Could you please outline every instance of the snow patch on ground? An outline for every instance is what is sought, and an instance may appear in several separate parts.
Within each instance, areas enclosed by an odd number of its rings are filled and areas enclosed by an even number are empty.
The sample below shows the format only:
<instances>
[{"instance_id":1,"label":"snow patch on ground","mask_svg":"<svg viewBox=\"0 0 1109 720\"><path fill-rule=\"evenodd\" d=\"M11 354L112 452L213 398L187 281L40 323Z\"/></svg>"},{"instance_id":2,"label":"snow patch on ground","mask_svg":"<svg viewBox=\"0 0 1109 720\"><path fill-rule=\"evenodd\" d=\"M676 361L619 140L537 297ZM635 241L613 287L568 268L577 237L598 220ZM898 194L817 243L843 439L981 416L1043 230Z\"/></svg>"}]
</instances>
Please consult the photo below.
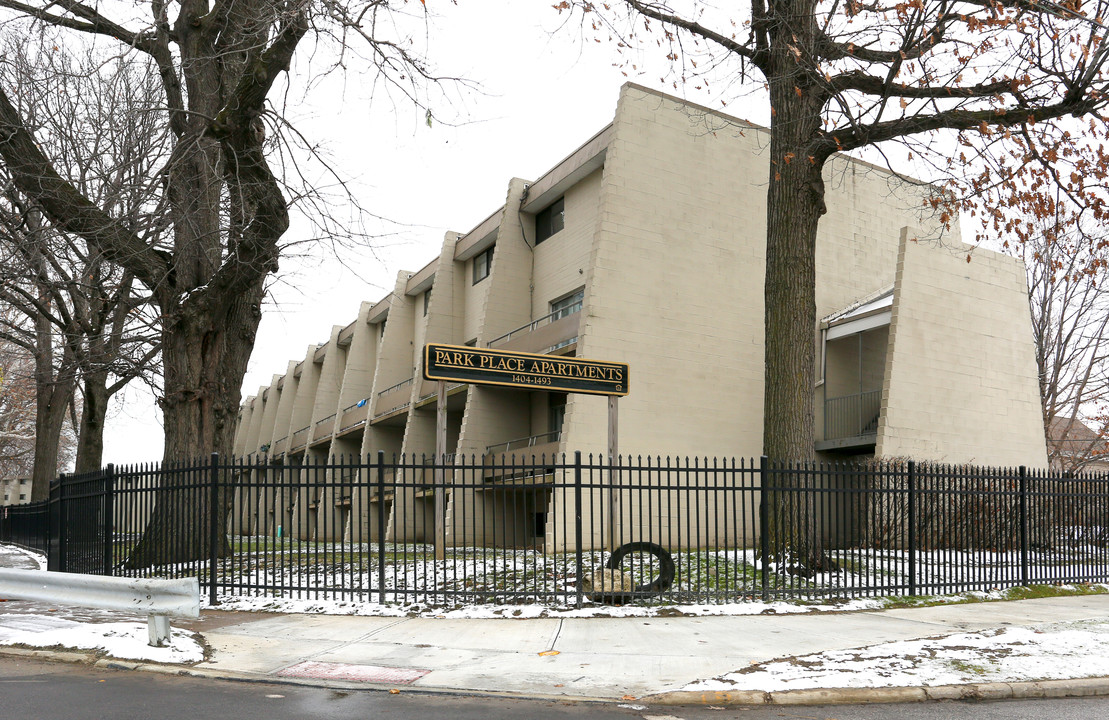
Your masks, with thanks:
<instances>
[{"instance_id":1,"label":"snow patch on ground","mask_svg":"<svg viewBox=\"0 0 1109 720\"><path fill-rule=\"evenodd\" d=\"M883 601L872 599L859 599L834 604L808 605L781 602L765 603L756 601L728 604L644 606L620 606L592 605L581 608L556 607L537 604L521 605L502 605L486 604L462 606L451 608L420 604L398 605L323 599L292 599L254 596L217 596L218 604L211 609L235 611L395 617L422 616L453 619L530 618L643 617L690 616L731 616L769 614L802 614L882 609Z\"/></svg>"},{"instance_id":2,"label":"snow patch on ground","mask_svg":"<svg viewBox=\"0 0 1109 720\"><path fill-rule=\"evenodd\" d=\"M44 554L11 545L0 544L0 567L46 570L47 566L47 560Z\"/></svg>"},{"instance_id":3,"label":"snow patch on ground","mask_svg":"<svg viewBox=\"0 0 1109 720\"><path fill-rule=\"evenodd\" d=\"M1066 679L1109 675L1109 624L1101 622L1055 624L1029 628L1010 628L971 633L961 633L940 638L883 643L856 649L826 652L760 663L716 678L695 682L680 689L694 691L720 691L737 690L776 691L817 688L850 688L927 686L970 683Z\"/></svg>"},{"instance_id":4,"label":"snow patch on ground","mask_svg":"<svg viewBox=\"0 0 1109 720\"><path fill-rule=\"evenodd\" d=\"M31 647L59 647L71 649L98 651L113 658L168 663L197 663L204 659L203 647L196 638L195 634L187 631L172 630L170 646L164 647L153 647L149 645L147 624L143 623L127 622L107 623L82 623L63 621L47 616L37 616L54 627L33 627L36 616L22 616L18 619L27 629L6 633L0 640L1 645L19 645Z\"/></svg>"}]
</instances>

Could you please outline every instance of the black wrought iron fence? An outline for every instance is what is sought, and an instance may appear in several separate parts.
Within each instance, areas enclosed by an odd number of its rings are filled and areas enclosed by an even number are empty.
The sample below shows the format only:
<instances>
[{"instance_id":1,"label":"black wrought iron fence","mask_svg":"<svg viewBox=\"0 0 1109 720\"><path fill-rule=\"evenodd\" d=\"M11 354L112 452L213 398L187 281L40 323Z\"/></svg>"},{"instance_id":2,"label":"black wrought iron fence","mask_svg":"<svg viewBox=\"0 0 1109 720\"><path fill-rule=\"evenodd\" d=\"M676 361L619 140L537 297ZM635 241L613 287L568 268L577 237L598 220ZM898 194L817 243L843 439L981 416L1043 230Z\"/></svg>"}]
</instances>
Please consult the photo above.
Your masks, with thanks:
<instances>
[{"instance_id":1,"label":"black wrought iron fence","mask_svg":"<svg viewBox=\"0 0 1109 720\"><path fill-rule=\"evenodd\" d=\"M1012 469L874 463L859 465L775 464L766 461L641 459L608 462L579 456L490 462L503 456L453 457L441 465L428 458L385 459L343 458L331 463L281 464L258 458L176 465L114 468L90 476L61 478L52 494L49 523L35 525L49 536L37 545L25 520L22 544L49 550L52 568L133 576L198 576L210 597L256 595L311 599L442 605L470 603L542 603L577 607L590 602L715 603L760 599L939 594L1041 583L1109 582L1109 480L1104 476L1074 477ZM12 537L17 525L0 518L0 539Z\"/></svg>"}]
</instances>

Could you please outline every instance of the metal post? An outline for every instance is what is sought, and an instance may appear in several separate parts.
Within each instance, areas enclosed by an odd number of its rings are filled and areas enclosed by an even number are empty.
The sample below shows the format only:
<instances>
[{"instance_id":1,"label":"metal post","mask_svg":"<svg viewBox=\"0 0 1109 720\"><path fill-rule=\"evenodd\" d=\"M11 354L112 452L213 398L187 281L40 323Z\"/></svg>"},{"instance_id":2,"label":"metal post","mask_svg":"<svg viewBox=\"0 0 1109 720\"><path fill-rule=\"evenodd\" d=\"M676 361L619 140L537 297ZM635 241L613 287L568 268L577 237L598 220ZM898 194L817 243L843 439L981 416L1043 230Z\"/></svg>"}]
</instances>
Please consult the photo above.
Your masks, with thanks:
<instances>
[{"instance_id":1,"label":"metal post","mask_svg":"<svg viewBox=\"0 0 1109 720\"><path fill-rule=\"evenodd\" d=\"M103 560L103 569L101 574L108 576L113 575L113 528L114 520L113 516L114 496L114 464L107 464L105 471L105 481L103 497L104 504L104 520L103 533L104 537Z\"/></svg>"},{"instance_id":2,"label":"metal post","mask_svg":"<svg viewBox=\"0 0 1109 720\"><path fill-rule=\"evenodd\" d=\"M907 480L907 489L908 493L907 504L907 521L908 569L909 596L917 596L916 575L916 538L915 534L916 528L916 474L915 461L909 460L907 464L908 475Z\"/></svg>"},{"instance_id":3,"label":"metal post","mask_svg":"<svg viewBox=\"0 0 1109 720\"><path fill-rule=\"evenodd\" d=\"M583 593L582 589L583 579L583 530L582 507L582 473L581 450L576 450L575 455L574 471L575 483L574 491L575 499L575 533L576 591L576 605L579 609L583 604Z\"/></svg>"},{"instance_id":4,"label":"metal post","mask_svg":"<svg viewBox=\"0 0 1109 720\"><path fill-rule=\"evenodd\" d=\"M386 534L385 501L384 451L379 450L377 454L377 516L379 529L378 538L378 562L379 584L379 603L385 604L385 574L386 570L385 553L385 538Z\"/></svg>"},{"instance_id":5,"label":"metal post","mask_svg":"<svg viewBox=\"0 0 1109 720\"><path fill-rule=\"evenodd\" d=\"M219 527L219 480L218 465L219 457L218 453L213 452L210 457L210 470L209 481L210 485L209 514L210 529L209 538L209 603L211 607L217 605L217 574Z\"/></svg>"},{"instance_id":6,"label":"metal post","mask_svg":"<svg viewBox=\"0 0 1109 720\"><path fill-rule=\"evenodd\" d=\"M440 379L437 383L436 440L434 481L435 483L435 536L434 543L436 560L445 560L445 475L446 453L446 382Z\"/></svg>"},{"instance_id":7,"label":"metal post","mask_svg":"<svg viewBox=\"0 0 1109 720\"><path fill-rule=\"evenodd\" d=\"M762 599L764 603L769 601L769 534L769 504L768 499L769 487L767 483L767 472L768 458L764 454L760 459L760 495L759 504L760 526L761 576Z\"/></svg>"},{"instance_id":8,"label":"metal post","mask_svg":"<svg viewBox=\"0 0 1109 720\"><path fill-rule=\"evenodd\" d=\"M617 544L617 538L616 525L620 518L619 505L619 495L617 491L618 479L618 473L616 466L618 455L618 397L611 394L608 398L608 454L609 516L608 520L609 534L608 550L615 551Z\"/></svg>"},{"instance_id":9,"label":"metal post","mask_svg":"<svg viewBox=\"0 0 1109 720\"><path fill-rule=\"evenodd\" d=\"M1028 496L1026 467L1022 465L1019 469L1019 544L1021 567L1021 585L1027 586L1029 582L1028 526Z\"/></svg>"}]
</instances>

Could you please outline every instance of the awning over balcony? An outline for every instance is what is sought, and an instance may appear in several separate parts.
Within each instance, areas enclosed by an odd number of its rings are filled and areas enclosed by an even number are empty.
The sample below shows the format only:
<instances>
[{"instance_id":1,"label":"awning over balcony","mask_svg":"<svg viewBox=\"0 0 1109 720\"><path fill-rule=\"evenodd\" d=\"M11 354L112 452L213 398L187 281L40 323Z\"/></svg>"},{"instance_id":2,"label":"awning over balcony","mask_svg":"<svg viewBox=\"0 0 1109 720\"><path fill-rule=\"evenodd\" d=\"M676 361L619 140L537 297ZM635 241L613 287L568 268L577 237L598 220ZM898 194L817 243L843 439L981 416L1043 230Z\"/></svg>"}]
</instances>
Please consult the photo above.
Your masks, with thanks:
<instances>
[{"instance_id":1,"label":"awning over balcony","mask_svg":"<svg viewBox=\"0 0 1109 720\"><path fill-rule=\"evenodd\" d=\"M821 327L827 330L826 340L832 340L854 334L885 325L889 325L892 316L893 290L892 286L876 295L866 298L822 319Z\"/></svg>"}]
</instances>

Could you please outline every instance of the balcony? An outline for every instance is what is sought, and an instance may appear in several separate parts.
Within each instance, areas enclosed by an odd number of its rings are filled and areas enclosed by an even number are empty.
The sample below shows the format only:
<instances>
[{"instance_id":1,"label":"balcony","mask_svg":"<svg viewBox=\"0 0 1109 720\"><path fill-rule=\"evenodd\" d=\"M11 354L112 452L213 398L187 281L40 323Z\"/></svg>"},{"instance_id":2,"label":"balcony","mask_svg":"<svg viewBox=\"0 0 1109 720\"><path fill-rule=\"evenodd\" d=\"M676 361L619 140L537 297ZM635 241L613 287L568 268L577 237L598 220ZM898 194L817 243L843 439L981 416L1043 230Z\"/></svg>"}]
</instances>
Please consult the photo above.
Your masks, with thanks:
<instances>
[{"instance_id":1,"label":"balcony","mask_svg":"<svg viewBox=\"0 0 1109 720\"><path fill-rule=\"evenodd\" d=\"M579 332L582 303L579 302L551 313L488 342L489 348L522 352L543 353L555 352L576 342Z\"/></svg>"},{"instance_id":2,"label":"balcony","mask_svg":"<svg viewBox=\"0 0 1109 720\"><path fill-rule=\"evenodd\" d=\"M364 425L366 421L368 412L368 398L359 401L343 409L340 418L338 434L342 434Z\"/></svg>"},{"instance_id":3,"label":"balcony","mask_svg":"<svg viewBox=\"0 0 1109 720\"><path fill-rule=\"evenodd\" d=\"M335 414L331 415L317 422L314 427L312 435L312 442L315 443L323 439L331 436L334 423Z\"/></svg>"},{"instance_id":4,"label":"balcony","mask_svg":"<svg viewBox=\"0 0 1109 720\"><path fill-rule=\"evenodd\" d=\"M272 457L278 457L284 454L287 445L288 435L273 442L272 444L270 453Z\"/></svg>"},{"instance_id":5,"label":"balcony","mask_svg":"<svg viewBox=\"0 0 1109 720\"><path fill-rule=\"evenodd\" d=\"M508 464L526 462L531 462L532 458L540 459L545 456L548 460L553 460L558 452L561 436L561 431L554 431L513 440L488 446L482 458L482 464Z\"/></svg>"},{"instance_id":6,"label":"balcony","mask_svg":"<svg viewBox=\"0 0 1109 720\"><path fill-rule=\"evenodd\" d=\"M309 431L310 427L305 427L293 433L289 447L289 453L296 452L304 448L307 444Z\"/></svg>"},{"instance_id":7,"label":"balcony","mask_svg":"<svg viewBox=\"0 0 1109 720\"><path fill-rule=\"evenodd\" d=\"M824 404L824 440L816 443L815 448L819 451L854 451L872 449L876 443L877 430L881 411L881 389L827 399Z\"/></svg>"},{"instance_id":8,"label":"balcony","mask_svg":"<svg viewBox=\"0 0 1109 720\"><path fill-rule=\"evenodd\" d=\"M377 402L375 408L374 421L378 420L408 408L411 400L411 386L415 379L411 377L378 393Z\"/></svg>"},{"instance_id":9,"label":"balcony","mask_svg":"<svg viewBox=\"0 0 1109 720\"><path fill-rule=\"evenodd\" d=\"M437 385L438 381L430 380L423 380L420 389L420 394L416 403L417 407L421 407L435 403L437 400ZM452 395L458 388L464 388L466 384L458 382L447 382L445 386L445 390L448 396Z\"/></svg>"}]
</instances>

